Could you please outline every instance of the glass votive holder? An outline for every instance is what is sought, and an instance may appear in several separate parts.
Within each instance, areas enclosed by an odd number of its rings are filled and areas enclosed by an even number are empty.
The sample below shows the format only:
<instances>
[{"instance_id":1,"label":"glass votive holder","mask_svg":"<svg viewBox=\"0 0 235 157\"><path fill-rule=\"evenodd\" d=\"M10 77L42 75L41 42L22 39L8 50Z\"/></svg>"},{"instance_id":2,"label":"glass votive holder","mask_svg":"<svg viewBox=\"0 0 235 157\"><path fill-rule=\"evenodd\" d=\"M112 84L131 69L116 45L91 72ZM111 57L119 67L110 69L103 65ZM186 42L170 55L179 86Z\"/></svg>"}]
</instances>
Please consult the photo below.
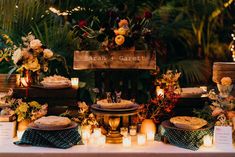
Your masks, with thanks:
<instances>
[{"instance_id":1,"label":"glass votive holder","mask_svg":"<svg viewBox=\"0 0 235 157\"><path fill-rule=\"evenodd\" d=\"M154 141L155 135L154 131L148 131L147 134L147 140L150 141Z\"/></svg>"},{"instance_id":2,"label":"glass votive holder","mask_svg":"<svg viewBox=\"0 0 235 157\"><path fill-rule=\"evenodd\" d=\"M132 143L131 142L131 136L130 136L126 135L128 136L123 136L123 147L130 147Z\"/></svg>"},{"instance_id":3,"label":"glass votive holder","mask_svg":"<svg viewBox=\"0 0 235 157\"><path fill-rule=\"evenodd\" d=\"M78 89L79 87L79 78L71 78L71 84L73 89Z\"/></svg>"},{"instance_id":4,"label":"glass votive holder","mask_svg":"<svg viewBox=\"0 0 235 157\"><path fill-rule=\"evenodd\" d=\"M135 136L137 133L137 126L136 125L132 125L132 127L131 125L129 131L131 136Z\"/></svg>"},{"instance_id":5,"label":"glass votive holder","mask_svg":"<svg viewBox=\"0 0 235 157\"><path fill-rule=\"evenodd\" d=\"M120 130L120 134L124 136L125 138L128 134L128 128L126 127L121 127Z\"/></svg>"},{"instance_id":6,"label":"glass votive holder","mask_svg":"<svg viewBox=\"0 0 235 157\"><path fill-rule=\"evenodd\" d=\"M98 144L100 145L104 145L106 142L106 136L104 135L100 135L102 136L98 137Z\"/></svg>"},{"instance_id":7,"label":"glass votive holder","mask_svg":"<svg viewBox=\"0 0 235 157\"><path fill-rule=\"evenodd\" d=\"M101 128L94 128L93 133L95 138L97 138L101 136Z\"/></svg>"},{"instance_id":8,"label":"glass votive holder","mask_svg":"<svg viewBox=\"0 0 235 157\"><path fill-rule=\"evenodd\" d=\"M21 131L17 130L17 136L18 140L21 140L22 137L25 131L26 130Z\"/></svg>"},{"instance_id":9,"label":"glass votive holder","mask_svg":"<svg viewBox=\"0 0 235 157\"><path fill-rule=\"evenodd\" d=\"M211 147L213 144L213 140L212 136L208 135L205 135L203 138L203 145L206 147Z\"/></svg>"},{"instance_id":10,"label":"glass votive holder","mask_svg":"<svg viewBox=\"0 0 235 157\"><path fill-rule=\"evenodd\" d=\"M144 134L138 134L137 137L137 141L138 145L144 145L146 142L146 135Z\"/></svg>"}]
</instances>

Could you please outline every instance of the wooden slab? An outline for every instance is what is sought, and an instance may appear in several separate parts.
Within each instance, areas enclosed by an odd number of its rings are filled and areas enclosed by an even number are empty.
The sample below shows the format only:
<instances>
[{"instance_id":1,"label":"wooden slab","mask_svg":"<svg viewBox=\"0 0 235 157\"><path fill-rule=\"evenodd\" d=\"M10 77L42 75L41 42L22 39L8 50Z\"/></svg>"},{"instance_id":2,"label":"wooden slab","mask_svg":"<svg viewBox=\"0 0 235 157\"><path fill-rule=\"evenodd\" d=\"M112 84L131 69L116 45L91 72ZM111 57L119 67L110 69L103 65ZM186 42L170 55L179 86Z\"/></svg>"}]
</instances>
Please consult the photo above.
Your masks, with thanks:
<instances>
[{"instance_id":1,"label":"wooden slab","mask_svg":"<svg viewBox=\"0 0 235 157\"><path fill-rule=\"evenodd\" d=\"M216 83L220 83L221 79L224 77L230 77L233 81L234 84L235 82L235 62L215 62L213 65L213 75L212 80Z\"/></svg>"},{"instance_id":2,"label":"wooden slab","mask_svg":"<svg viewBox=\"0 0 235 157\"><path fill-rule=\"evenodd\" d=\"M96 69L145 69L147 70L156 69L156 58L155 54L149 54L151 53L146 51L140 50L135 51L127 50L122 50L118 51L105 52L101 51L75 51L74 54L74 63L73 67L75 70Z\"/></svg>"},{"instance_id":3,"label":"wooden slab","mask_svg":"<svg viewBox=\"0 0 235 157\"><path fill-rule=\"evenodd\" d=\"M14 74L11 75L9 79L7 79L8 75L9 74L0 74L0 92L5 92L9 90L9 88L14 88L16 83L16 78Z\"/></svg>"}]
</instances>

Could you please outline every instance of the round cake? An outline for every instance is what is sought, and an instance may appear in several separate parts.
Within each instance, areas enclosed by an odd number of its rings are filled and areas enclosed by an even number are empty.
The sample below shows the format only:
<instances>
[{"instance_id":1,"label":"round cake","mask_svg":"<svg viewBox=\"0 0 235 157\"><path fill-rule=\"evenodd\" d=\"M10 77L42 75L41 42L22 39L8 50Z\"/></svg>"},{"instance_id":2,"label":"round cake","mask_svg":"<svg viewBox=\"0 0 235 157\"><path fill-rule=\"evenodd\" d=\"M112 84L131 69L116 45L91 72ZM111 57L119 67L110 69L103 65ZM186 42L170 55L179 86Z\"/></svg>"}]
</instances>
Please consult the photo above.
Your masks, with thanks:
<instances>
[{"instance_id":1,"label":"round cake","mask_svg":"<svg viewBox=\"0 0 235 157\"><path fill-rule=\"evenodd\" d=\"M66 117L52 116L48 116L46 117L42 117L35 121L34 122L35 125L40 128L64 128L70 125L71 124L71 120L70 119Z\"/></svg>"},{"instance_id":2,"label":"round cake","mask_svg":"<svg viewBox=\"0 0 235 157\"><path fill-rule=\"evenodd\" d=\"M133 102L128 100L123 100L122 98L121 102L117 103L110 103L106 100L108 99L104 99L97 101L97 104L100 105L101 108L112 109L122 109L134 107L133 106L134 103Z\"/></svg>"},{"instance_id":3,"label":"round cake","mask_svg":"<svg viewBox=\"0 0 235 157\"><path fill-rule=\"evenodd\" d=\"M195 117L185 116L177 116L170 119L171 124L172 123L177 127L179 128L191 130L199 129L206 125L207 125L207 121L206 121L203 119Z\"/></svg>"}]
</instances>

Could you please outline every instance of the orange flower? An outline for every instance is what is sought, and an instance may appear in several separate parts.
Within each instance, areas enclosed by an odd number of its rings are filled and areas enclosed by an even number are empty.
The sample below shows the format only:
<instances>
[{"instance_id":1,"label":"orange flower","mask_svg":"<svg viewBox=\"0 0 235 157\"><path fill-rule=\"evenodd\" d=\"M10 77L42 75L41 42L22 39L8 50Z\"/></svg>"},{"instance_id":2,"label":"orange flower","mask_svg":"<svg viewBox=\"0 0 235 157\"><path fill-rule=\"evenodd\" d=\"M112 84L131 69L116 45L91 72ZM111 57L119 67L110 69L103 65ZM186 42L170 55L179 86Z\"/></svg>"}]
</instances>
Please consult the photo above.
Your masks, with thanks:
<instances>
[{"instance_id":1,"label":"orange flower","mask_svg":"<svg viewBox=\"0 0 235 157\"><path fill-rule=\"evenodd\" d=\"M124 27L122 26L128 25L128 21L125 19L121 19L123 20L120 20L119 24L118 22L119 27Z\"/></svg>"},{"instance_id":2,"label":"orange flower","mask_svg":"<svg viewBox=\"0 0 235 157\"><path fill-rule=\"evenodd\" d=\"M123 35L119 35L115 37L115 43L118 45L122 45L124 43L125 39L125 37Z\"/></svg>"}]
</instances>

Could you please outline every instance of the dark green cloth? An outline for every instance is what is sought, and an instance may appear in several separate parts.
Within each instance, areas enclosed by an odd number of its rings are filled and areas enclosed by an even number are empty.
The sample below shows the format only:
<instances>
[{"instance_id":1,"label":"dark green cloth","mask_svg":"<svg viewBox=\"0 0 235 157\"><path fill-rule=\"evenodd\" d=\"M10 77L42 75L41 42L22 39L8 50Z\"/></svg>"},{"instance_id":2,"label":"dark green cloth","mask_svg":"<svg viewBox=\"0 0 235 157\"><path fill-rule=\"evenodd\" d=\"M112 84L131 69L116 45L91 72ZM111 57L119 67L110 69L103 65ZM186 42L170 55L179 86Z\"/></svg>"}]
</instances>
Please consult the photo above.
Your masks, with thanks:
<instances>
[{"instance_id":1,"label":"dark green cloth","mask_svg":"<svg viewBox=\"0 0 235 157\"><path fill-rule=\"evenodd\" d=\"M183 148L193 150L195 151L199 149L199 148L203 143L203 137L206 135L213 135L213 127L211 127L207 129L197 130L193 130L191 131L187 130L175 129L171 127L166 127L166 128L161 125L160 124L159 130L159 134L162 138L162 136L166 137L170 144Z\"/></svg>"},{"instance_id":2,"label":"dark green cloth","mask_svg":"<svg viewBox=\"0 0 235 157\"><path fill-rule=\"evenodd\" d=\"M27 129L24 133L20 141L14 142L14 144L19 145L24 144L28 144L33 146L50 147L60 148L64 149L72 147L74 145L81 143L81 137L76 128L71 129L56 131L44 131L31 129Z\"/></svg>"}]
</instances>

